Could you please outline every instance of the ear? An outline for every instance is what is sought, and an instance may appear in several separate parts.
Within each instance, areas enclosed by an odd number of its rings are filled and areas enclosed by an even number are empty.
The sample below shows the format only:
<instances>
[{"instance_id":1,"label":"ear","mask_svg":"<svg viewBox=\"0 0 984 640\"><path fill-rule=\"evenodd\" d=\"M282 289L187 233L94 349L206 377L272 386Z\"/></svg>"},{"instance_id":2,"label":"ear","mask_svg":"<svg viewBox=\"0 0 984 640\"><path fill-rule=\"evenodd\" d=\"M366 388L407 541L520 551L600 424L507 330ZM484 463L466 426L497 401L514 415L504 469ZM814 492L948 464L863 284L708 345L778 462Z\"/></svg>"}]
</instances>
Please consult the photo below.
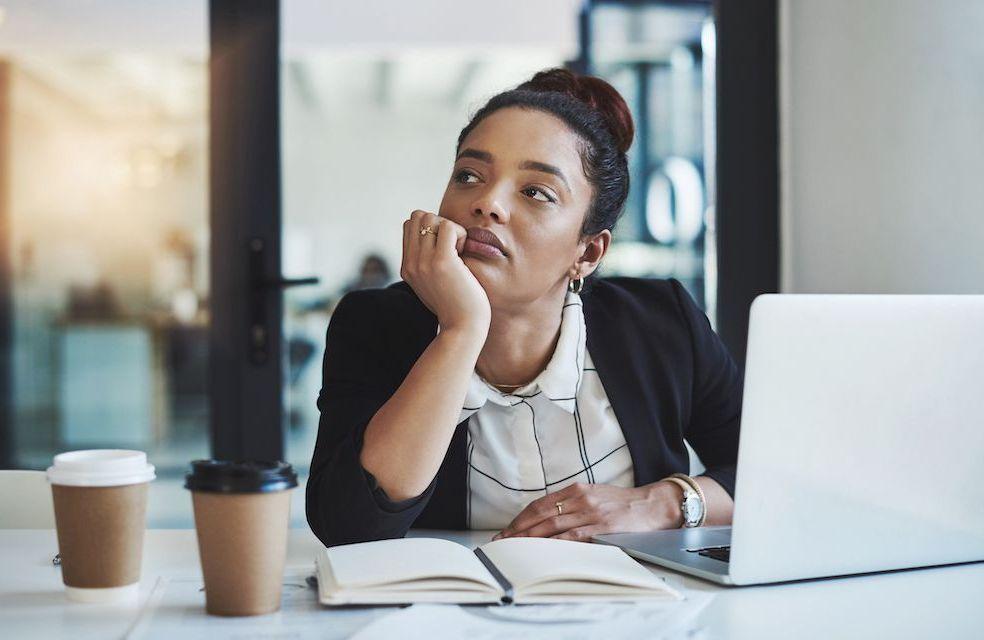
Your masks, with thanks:
<instances>
[{"instance_id":1,"label":"ear","mask_svg":"<svg viewBox=\"0 0 984 640\"><path fill-rule=\"evenodd\" d=\"M576 277L584 278L593 273L604 256L612 240L612 233L607 229L582 239L578 246L579 256L575 262L574 267L576 271Z\"/></svg>"}]
</instances>

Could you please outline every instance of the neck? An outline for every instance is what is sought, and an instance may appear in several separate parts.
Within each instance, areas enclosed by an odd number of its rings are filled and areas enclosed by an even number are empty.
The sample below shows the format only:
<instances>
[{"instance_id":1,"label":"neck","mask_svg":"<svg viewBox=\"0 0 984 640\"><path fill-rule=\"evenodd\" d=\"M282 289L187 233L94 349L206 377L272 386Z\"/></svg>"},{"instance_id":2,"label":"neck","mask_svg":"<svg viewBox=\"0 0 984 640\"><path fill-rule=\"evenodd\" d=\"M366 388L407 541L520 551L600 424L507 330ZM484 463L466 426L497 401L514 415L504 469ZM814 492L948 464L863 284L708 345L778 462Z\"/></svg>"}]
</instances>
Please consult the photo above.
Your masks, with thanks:
<instances>
[{"instance_id":1,"label":"neck","mask_svg":"<svg viewBox=\"0 0 984 640\"><path fill-rule=\"evenodd\" d=\"M514 391L517 385L524 385L530 382L545 369L553 354L560 334L561 314L567 289L561 288L531 303L524 303L514 308L493 308L491 323L487 339L476 365L479 375L502 391Z\"/></svg>"}]
</instances>

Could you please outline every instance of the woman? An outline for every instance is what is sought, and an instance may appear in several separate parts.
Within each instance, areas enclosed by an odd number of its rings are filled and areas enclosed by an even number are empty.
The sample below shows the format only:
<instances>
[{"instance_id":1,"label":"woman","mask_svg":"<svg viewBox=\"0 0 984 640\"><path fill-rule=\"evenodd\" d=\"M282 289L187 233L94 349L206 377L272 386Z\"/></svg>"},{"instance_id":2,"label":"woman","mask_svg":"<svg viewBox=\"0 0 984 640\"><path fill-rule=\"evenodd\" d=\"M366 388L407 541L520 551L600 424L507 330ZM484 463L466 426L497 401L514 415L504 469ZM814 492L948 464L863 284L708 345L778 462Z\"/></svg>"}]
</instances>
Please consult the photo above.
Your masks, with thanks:
<instances>
[{"instance_id":1,"label":"woman","mask_svg":"<svg viewBox=\"0 0 984 640\"><path fill-rule=\"evenodd\" d=\"M498 537L538 536L585 540L599 533L730 523L740 414L740 377L735 364L699 309L677 281L612 278L585 283L604 257L628 192L627 152L634 132L630 112L618 92L603 80L553 68L490 100L460 133L452 175L437 214L415 210L403 226L402 281L387 288L349 293L338 305L328 329L319 433L307 488L307 519L325 545L403 536L410 527L495 529ZM687 439L708 468L704 476L688 477Z\"/></svg>"}]
</instances>

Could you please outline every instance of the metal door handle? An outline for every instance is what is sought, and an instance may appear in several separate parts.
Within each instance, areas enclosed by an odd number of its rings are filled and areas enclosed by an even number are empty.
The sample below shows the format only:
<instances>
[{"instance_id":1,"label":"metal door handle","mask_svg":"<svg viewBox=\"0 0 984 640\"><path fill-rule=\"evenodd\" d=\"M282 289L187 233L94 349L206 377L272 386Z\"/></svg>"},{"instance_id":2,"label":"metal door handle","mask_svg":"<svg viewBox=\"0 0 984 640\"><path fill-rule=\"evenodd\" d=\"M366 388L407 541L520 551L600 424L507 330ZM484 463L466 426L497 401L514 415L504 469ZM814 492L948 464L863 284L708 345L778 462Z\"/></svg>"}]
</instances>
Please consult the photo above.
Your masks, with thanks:
<instances>
[{"instance_id":1,"label":"metal door handle","mask_svg":"<svg viewBox=\"0 0 984 640\"><path fill-rule=\"evenodd\" d=\"M281 275L270 279L264 275L264 262L265 242L260 238L253 238L248 241L249 257L250 315L250 325L248 337L249 362L256 365L264 365L268 360L270 339L280 340L280 336L271 336L266 317L266 296L272 290L281 290L288 287L318 284L320 280L316 277L294 278L285 278Z\"/></svg>"},{"instance_id":2,"label":"metal door handle","mask_svg":"<svg viewBox=\"0 0 984 640\"><path fill-rule=\"evenodd\" d=\"M312 285L320 283L320 278L316 277L292 278L281 278L262 280L258 285L263 288L279 288L281 289L295 286Z\"/></svg>"}]
</instances>

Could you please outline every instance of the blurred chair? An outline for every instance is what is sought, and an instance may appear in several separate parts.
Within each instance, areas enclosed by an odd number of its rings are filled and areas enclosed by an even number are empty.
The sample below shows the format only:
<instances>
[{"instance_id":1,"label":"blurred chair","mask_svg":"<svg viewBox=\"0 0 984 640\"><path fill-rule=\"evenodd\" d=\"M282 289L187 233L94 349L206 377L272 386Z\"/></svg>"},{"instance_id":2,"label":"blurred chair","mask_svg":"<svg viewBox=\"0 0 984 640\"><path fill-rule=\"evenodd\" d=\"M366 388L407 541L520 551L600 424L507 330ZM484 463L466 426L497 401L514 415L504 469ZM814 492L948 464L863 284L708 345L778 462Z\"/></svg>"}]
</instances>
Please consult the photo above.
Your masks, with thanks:
<instances>
[{"instance_id":1,"label":"blurred chair","mask_svg":"<svg viewBox=\"0 0 984 640\"><path fill-rule=\"evenodd\" d=\"M53 505L51 490L44 471L10 470L0 470L0 529L53 529L55 525Z\"/></svg>"}]
</instances>

